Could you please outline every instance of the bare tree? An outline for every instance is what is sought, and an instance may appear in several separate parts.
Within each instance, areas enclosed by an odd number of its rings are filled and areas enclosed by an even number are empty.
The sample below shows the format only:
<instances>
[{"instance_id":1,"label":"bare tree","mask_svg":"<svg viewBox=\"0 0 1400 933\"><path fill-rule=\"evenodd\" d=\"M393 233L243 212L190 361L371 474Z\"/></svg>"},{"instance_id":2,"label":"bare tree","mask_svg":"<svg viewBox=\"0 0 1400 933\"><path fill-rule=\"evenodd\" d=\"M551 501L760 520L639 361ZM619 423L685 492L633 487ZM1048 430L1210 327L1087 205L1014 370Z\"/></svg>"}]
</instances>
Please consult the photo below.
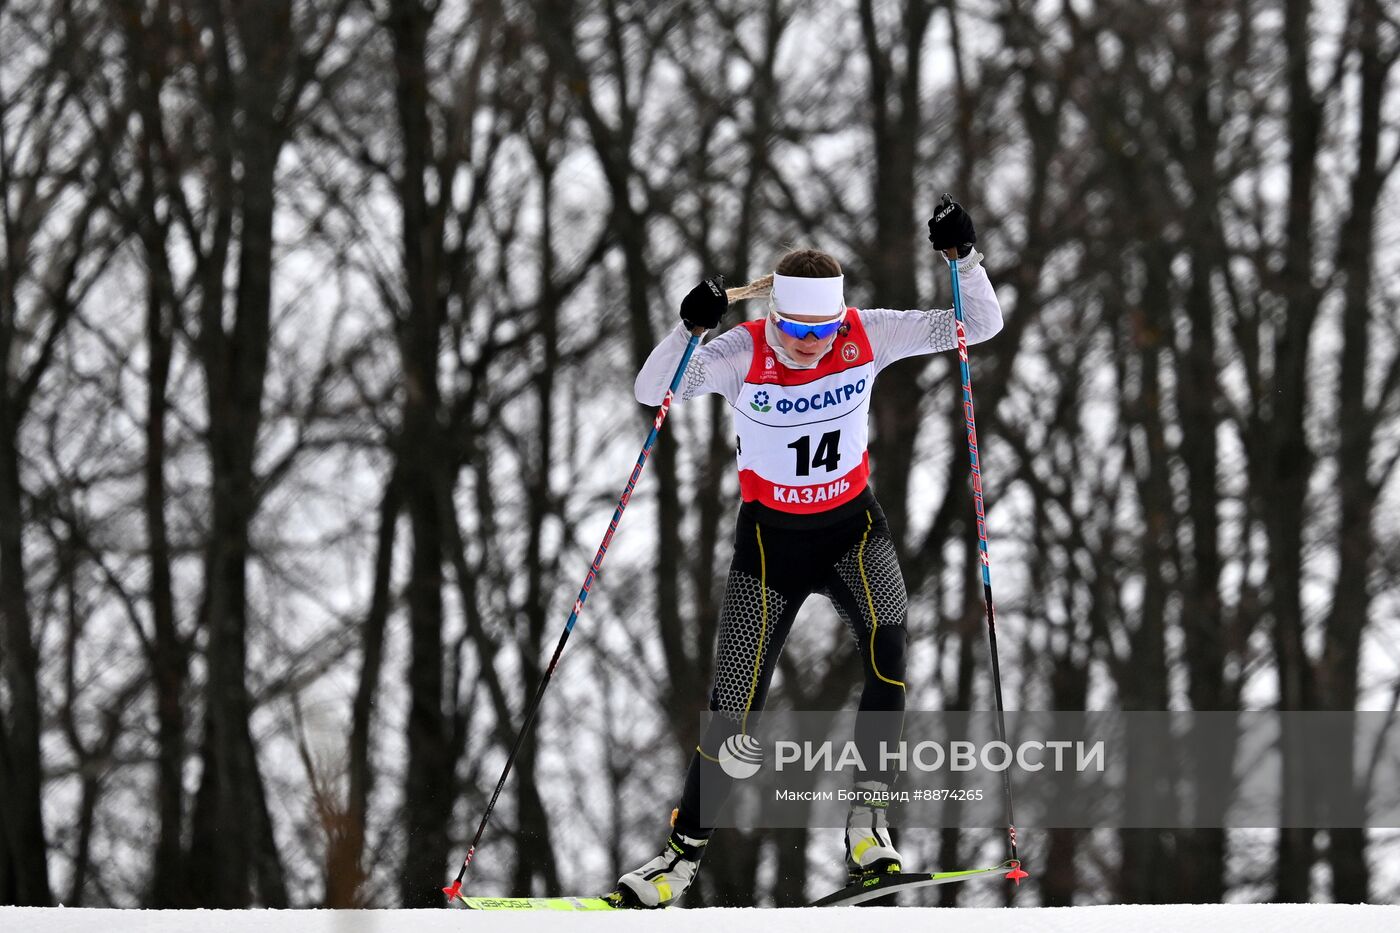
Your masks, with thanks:
<instances>
[{"instance_id":1,"label":"bare tree","mask_svg":"<svg viewBox=\"0 0 1400 933\"><path fill-rule=\"evenodd\" d=\"M6 789L0 807L0 902L47 906L51 899L42 811L43 766L40 755L41 703L40 658L32 632L30 569L25 560L28 499L24 442L26 423L59 351L62 338L112 254L114 239L103 212L112 166L111 157L124 117L119 101L103 102L95 90L98 37L90 39L98 6L80 3L57 8L39 2L0 6L0 38L9 64L0 75L0 221L3 225L4 250L0 260L0 365L3 369L3 390L0 394L0 614L3 618L3 705L0 709L0 769ZM57 35L65 38L46 47L27 46L31 35Z\"/></svg>"},{"instance_id":2,"label":"bare tree","mask_svg":"<svg viewBox=\"0 0 1400 933\"><path fill-rule=\"evenodd\" d=\"M145 165L133 210L151 276L148 322L154 352L148 404L147 523L155 572L153 657L162 728L162 831L152 895L156 903L177 903L198 890L207 904L246 906L253 883L263 904L286 905L288 896L249 722L252 706L247 684L249 529L271 477L260 475L256 465L272 324L273 220L278 205L278 158L306 115L304 105L347 2L293 4L290 0L270 0L227 10L213 3L159 2L151 10L131 3L120 7L131 79L142 123L138 164ZM184 819L177 796L185 726L179 711L189 648L174 623L164 566L168 561L161 509L165 388L172 334L187 331L206 382L211 499L199 624L207 633L202 781L192 815L192 834L182 860L174 855ZM171 231L192 255L193 274L177 285L172 274ZM189 175L205 182L196 198L185 185ZM163 105L165 91L179 91L181 106ZM199 134L200 150L185 149L190 134ZM177 62L187 67L178 85L172 76Z\"/></svg>"}]
</instances>

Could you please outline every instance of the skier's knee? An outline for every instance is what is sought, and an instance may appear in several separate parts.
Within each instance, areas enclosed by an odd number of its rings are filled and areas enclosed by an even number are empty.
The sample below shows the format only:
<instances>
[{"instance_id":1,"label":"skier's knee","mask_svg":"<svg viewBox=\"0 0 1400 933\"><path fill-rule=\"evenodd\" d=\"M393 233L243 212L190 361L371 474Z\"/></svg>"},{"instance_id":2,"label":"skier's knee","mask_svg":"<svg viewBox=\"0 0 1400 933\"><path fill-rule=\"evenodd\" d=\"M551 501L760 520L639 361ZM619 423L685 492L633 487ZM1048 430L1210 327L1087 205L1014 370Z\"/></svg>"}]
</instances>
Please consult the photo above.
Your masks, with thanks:
<instances>
[{"instance_id":1,"label":"skier's knee","mask_svg":"<svg viewBox=\"0 0 1400 933\"><path fill-rule=\"evenodd\" d=\"M903 625L896 626L879 626L875 628L873 637L868 645L868 655L865 660L867 669L867 676L882 682L896 681L902 685L905 674L905 661L907 633Z\"/></svg>"}]
</instances>

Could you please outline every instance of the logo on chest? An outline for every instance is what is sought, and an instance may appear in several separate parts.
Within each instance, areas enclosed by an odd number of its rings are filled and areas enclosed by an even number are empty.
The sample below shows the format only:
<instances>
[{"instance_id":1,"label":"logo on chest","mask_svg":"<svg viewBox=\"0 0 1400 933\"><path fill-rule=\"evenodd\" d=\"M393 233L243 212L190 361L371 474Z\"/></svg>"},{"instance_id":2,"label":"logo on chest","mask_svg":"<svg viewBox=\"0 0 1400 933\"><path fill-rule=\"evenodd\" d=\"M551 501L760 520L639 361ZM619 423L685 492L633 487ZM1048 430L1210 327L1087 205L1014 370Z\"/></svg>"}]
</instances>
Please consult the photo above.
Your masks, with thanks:
<instances>
[{"instance_id":1,"label":"logo on chest","mask_svg":"<svg viewBox=\"0 0 1400 933\"><path fill-rule=\"evenodd\" d=\"M859 348L854 342L847 342L842 346L841 353L842 357L846 362L851 363L855 362L858 358L860 353Z\"/></svg>"},{"instance_id":2,"label":"logo on chest","mask_svg":"<svg viewBox=\"0 0 1400 933\"><path fill-rule=\"evenodd\" d=\"M773 409L782 414L796 413L800 414L840 406L857 399L866 392L868 378L862 378L854 382L826 390L799 395L795 393L785 396L777 389L780 396L775 402L767 389L760 389L753 393L748 405L756 412L766 413Z\"/></svg>"}]
</instances>

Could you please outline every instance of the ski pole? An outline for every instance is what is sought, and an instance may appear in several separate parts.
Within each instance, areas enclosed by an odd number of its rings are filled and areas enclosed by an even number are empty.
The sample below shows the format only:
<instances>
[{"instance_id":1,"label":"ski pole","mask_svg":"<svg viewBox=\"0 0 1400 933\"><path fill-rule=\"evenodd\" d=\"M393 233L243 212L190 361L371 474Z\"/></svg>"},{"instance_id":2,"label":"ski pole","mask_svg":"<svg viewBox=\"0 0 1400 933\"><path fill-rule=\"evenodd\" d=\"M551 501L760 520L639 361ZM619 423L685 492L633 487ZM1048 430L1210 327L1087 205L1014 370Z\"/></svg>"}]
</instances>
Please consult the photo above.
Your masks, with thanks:
<instances>
[{"instance_id":1,"label":"ski pole","mask_svg":"<svg viewBox=\"0 0 1400 933\"><path fill-rule=\"evenodd\" d=\"M524 719L462 865L452 884L441 889L449 899L461 896L461 885L466 871L471 862L519 751L540 705L541 699L552 677L568 639L580 615L615 532L668 412L674 396L705 328L695 328L654 419L653 424L618 502L610 524L596 553L546 670L525 714Z\"/></svg>"},{"instance_id":2,"label":"ski pole","mask_svg":"<svg viewBox=\"0 0 1400 933\"><path fill-rule=\"evenodd\" d=\"M953 305L959 362L961 372L964 415L966 424L984 596L997 717L999 741L1006 743L1004 708L995 625L995 615L990 573L990 562L972 390L965 322L962 310L957 258L949 258L948 262L951 273ZM1006 877L1019 885L1022 879L1028 877L1019 860L1013 806L1012 788L1009 769L1004 769L1002 775L1006 806L1011 870ZM944 194L943 204L951 202L950 195Z\"/></svg>"}]
</instances>

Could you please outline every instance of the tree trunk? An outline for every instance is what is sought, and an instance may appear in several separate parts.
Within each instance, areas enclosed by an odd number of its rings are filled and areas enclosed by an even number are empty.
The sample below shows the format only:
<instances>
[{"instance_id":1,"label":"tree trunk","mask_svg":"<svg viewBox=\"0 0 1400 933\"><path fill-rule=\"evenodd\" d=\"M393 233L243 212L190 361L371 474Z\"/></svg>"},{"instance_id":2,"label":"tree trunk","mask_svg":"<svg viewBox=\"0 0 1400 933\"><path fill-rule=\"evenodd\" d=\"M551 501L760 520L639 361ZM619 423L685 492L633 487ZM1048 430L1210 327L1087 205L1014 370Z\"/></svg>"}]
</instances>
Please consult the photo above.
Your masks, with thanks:
<instances>
[{"instance_id":1,"label":"tree trunk","mask_svg":"<svg viewBox=\"0 0 1400 933\"><path fill-rule=\"evenodd\" d=\"M149 588L153 632L150 661L157 720L156 808L160 817L148 903L152 907L176 907L185 904L183 837L184 805L183 771L186 753L186 686L188 679L188 648L176 626L171 565L171 548L166 515L166 481L168 394L177 303L168 254L168 220L162 220L158 208L157 170L161 124L158 96L166 78L162 67L146 57L139 15L129 10L122 20L132 61L130 86L142 124L137 139L140 182L135 223L143 248L147 270L146 335L149 359L146 381L146 404L143 512L151 577Z\"/></svg>"},{"instance_id":2,"label":"tree trunk","mask_svg":"<svg viewBox=\"0 0 1400 933\"><path fill-rule=\"evenodd\" d=\"M426 45L433 14L416 0L394 0L386 21L394 44L397 107L402 143L403 168L399 183L405 290L409 301L398 334L405 380L400 449L412 453L403 459L404 501L413 539L407 593L410 638L409 691L404 819L406 851L399 886L402 907L441 906L437 882L447 866L449 844L447 831L452 805L453 766L450 722L444 711L445 666L442 638L443 534L440 472L442 447L438 429L441 406L438 354L441 312L437 296L442 245L430 212L426 175L433 163Z\"/></svg>"},{"instance_id":3,"label":"tree trunk","mask_svg":"<svg viewBox=\"0 0 1400 933\"><path fill-rule=\"evenodd\" d=\"M397 526L402 507L402 481L397 466L387 479L379 508L372 595L361 636L362 640L360 673L352 706L352 723L348 754L348 786L345 834L327 848L325 869L326 881L325 907L335 909L352 909L364 906L361 887L368 872L364 862L364 848L369 820L369 800L375 777L370 755L374 708L379 688L387 623L392 603L392 574Z\"/></svg>"},{"instance_id":4,"label":"tree trunk","mask_svg":"<svg viewBox=\"0 0 1400 933\"><path fill-rule=\"evenodd\" d=\"M872 180L873 238L863 258L882 307L913 308L919 306L915 272L919 264L915 220L916 205L911 203L922 117L919 99L923 40L932 6L917 2L906 3L901 21L907 31L897 37L902 49L882 47L872 0L862 0L859 10L870 78L869 94L874 174ZM908 493L914 452L923 411L923 397L918 378L928 359L916 357L893 364L884 375L870 405L873 428L870 446L873 477L895 543L907 545ZM896 51L903 51L904 68L895 67Z\"/></svg>"},{"instance_id":5,"label":"tree trunk","mask_svg":"<svg viewBox=\"0 0 1400 933\"><path fill-rule=\"evenodd\" d=\"M1285 83L1288 90L1288 179L1287 237L1280 283L1287 309L1275 340L1273 393L1267 425L1267 456L1261 506L1269 544L1274 653L1278 669L1280 710L1315 709L1309 662L1303 642L1302 555L1305 497L1315 461L1305 433L1304 419L1310 373L1307 357L1310 333L1317 314L1318 294L1312 280L1312 240L1315 185L1322 107L1315 98L1309 80L1311 0L1286 0L1284 7L1284 36L1287 53ZM1274 900L1285 902L1307 902L1311 893L1311 868L1315 857L1313 832L1305 829L1283 829L1279 837ZM1294 808L1306 790L1301 780L1307 765L1307 751L1286 743L1284 750L1284 808Z\"/></svg>"},{"instance_id":6,"label":"tree trunk","mask_svg":"<svg viewBox=\"0 0 1400 933\"><path fill-rule=\"evenodd\" d=\"M1337 454L1340 519L1337 529L1339 566L1318 678L1321 705L1330 710L1349 711L1357 707L1362 641L1371 606L1369 571L1375 547L1374 514L1379 490L1367 475L1379 412L1368 410L1366 395L1370 357L1370 325L1377 204L1385 177L1378 159L1385 91L1394 56L1382 57L1380 47L1382 12L1377 0L1359 2L1359 27L1355 32L1360 54L1361 97L1356 170L1351 187L1351 212L1342 228L1337 265L1345 274L1338 412L1339 446ZM1368 900L1370 873L1365 853L1366 831L1359 828L1339 828L1329 831L1328 859L1332 870L1332 897L1336 902L1359 903ZM1354 735L1337 735L1334 779L1348 786L1354 784ZM1346 822L1363 822L1365 813L1356 810L1341 815Z\"/></svg>"},{"instance_id":7,"label":"tree trunk","mask_svg":"<svg viewBox=\"0 0 1400 933\"><path fill-rule=\"evenodd\" d=\"M0 394L0 613L3 617L3 673L9 696L9 723L0 723L0 772L4 789L0 796L0 827L6 831L0 843L7 856L0 865L9 870L0 880L0 902L23 906L50 906L51 896L47 867L47 848L41 806L43 776L40 743L41 709L38 688L38 655L32 640L22 536L23 522L18 443L19 418L13 407L9 385Z\"/></svg>"},{"instance_id":8,"label":"tree trunk","mask_svg":"<svg viewBox=\"0 0 1400 933\"><path fill-rule=\"evenodd\" d=\"M250 528L257 509L258 493L255 460L270 342L276 167L285 137L274 116L284 68L291 55L290 8L285 0L271 0L239 11L231 22L214 21L221 75L242 105L242 130L225 138L242 174L233 181L241 223L231 328L225 324L221 289L206 287L199 341L209 400L208 442L213 490L211 531L206 556L203 615L207 630L206 728L202 753L203 771L189 861L191 885L206 906L236 908L252 904L253 885L263 906L286 907L287 895L249 722L253 706L246 682L248 622L247 567L250 556ZM233 74L225 29L238 29L249 52L244 73ZM222 266L209 274L223 275Z\"/></svg>"}]
</instances>

